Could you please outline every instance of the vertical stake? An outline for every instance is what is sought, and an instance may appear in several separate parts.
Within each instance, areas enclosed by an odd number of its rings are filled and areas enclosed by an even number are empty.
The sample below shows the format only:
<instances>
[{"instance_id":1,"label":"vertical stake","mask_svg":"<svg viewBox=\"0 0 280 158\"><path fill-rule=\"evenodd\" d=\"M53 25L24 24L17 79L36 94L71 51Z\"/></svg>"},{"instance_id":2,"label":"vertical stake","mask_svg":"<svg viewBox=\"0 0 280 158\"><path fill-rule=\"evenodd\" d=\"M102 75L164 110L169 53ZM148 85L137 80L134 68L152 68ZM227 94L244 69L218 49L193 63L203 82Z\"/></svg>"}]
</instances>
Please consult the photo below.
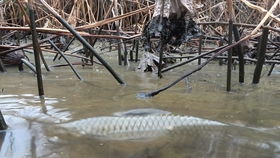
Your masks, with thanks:
<instances>
[{"instance_id":1,"label":"vertical stake","mask_svg":"<svg viewBox=\"0 0 280 158\"><path fill-rule=\"evenodd\" d=\"M227 73L227 90L228 92L231 91L231 80L232 64L232 50L234 49L230 48L228 52L228 58ZM229 21L229 40L228 42L230 46L232 43L233 26L233 22L231 18Z\"/></svg>"},{"instance_id":2,"label":"vertical stake","mask_svg":"<svg viewBox=\"0 0 280 158\"><path fill-rule=\"evenodd\" d=\"M162 61L163 57L163 46L164 48L163 40L164 39L160 38L161 42L160 40L160 45L159 58L158 73L158 77L161 78L162 78L162 72L161 74L163 59Z\"/></svg>"},{"instance_id":3,"label":"vertical stake","mask_svg":"<svg viewBox=\"0 0 280 158\"><path fill-rule=\"evenodd\" d=\"M258 58L256 66L254 73L253 82L253 84L258 84L260 80L262 69L263 65L265 61L265 57L267 45L267 42L269 33L269 29L266 27L263 28L263 33L261 38L259 46L261 47L258 49L257 56Z\"/></svg>"},{"instance_id":4,"label":"vertical stake","mask_svg":"<svg viewBox=\"0 0 280 158\"><path fill-rule=\"evenodd\" d=\"M202 43L203 39L202 41L202 36L199 37L199 42L198 55L201 55L202 47ZM198 61L198 65L201 65L201 58L199 58Z\"/></svg>"},{"instance_id":5,"label":"vertical stake","mask_svg":"<svg viewBox=\"0 0 280 158\"><path fill-rule=\"evenodd\" d=\"M6 72L7 71L5 67L1 58L0 59L0 72Z\"/></svg>"},{"instance_id":6,"label":"vertical stake","mask_svg":"<svg viewBox=\"0 0 280 158\"><path fill-rule=\"evenodd\" d=\"M86 49L86 53L87 51L90 58L91 65L93 65L93 56L94 56L92 52L88 49ZM89 43L93 48L94 46L93 47L94 43L94 40L96 40L92 37L89 37L88 41L89 39L88 43L89 41ZM89 33L92 34L93 33L92 29L89 29Z\"/></svg>"},{"instance_id":7,"label":"vertical stake","mask_svg":"<svg viewBox=\"0 0 280 158\"><path fill-rule=\"evenodd\" d=\"M158 73L158 77L161 78L162 78L162 74L161 72L162 66L163 50L164 44L163 39L164 41L163 36L163 21L164 7L165 1L163 0L161 0L162 4L161 5L161 9L160 20L158 28L159 26L158 30L160 31L160 43L159 58Z\"/></svg>"},{"instance_id":8,"label":"vertical stake","mask_svg":"<svg viewBox=\"0 0 280 158\"><path fill-rule=\"evenodd\" d=\"M121 65L122 65L122 59L121 46L120 39L118 42L118 64ZM117 33L119 36L119 33L117 30L118 33Z\"/></svg>"},{"instance_id":9,"label":"vertical stake","mask_svg":"<svg viewBox=\"0 0 280 158\"><path fill-rule=\"evenodd\" d=\"M122 53L121 51L122 49L121 45L122 41L120 38L118 41L118 61L119 65L122 65ZM113 1L114 5L114 13L116 13L112 15L117 16L119 15L118 10L118 4L117 0L115 0ZM121 21L115 21L115 24L114 22L117 31L117 35L120 36L120 26L119 22Z\"/></svg>"},{"instance_id":10,"label":"vertical stake","mask_svg":"<svg viewBox=\"0 0 280 158\"><path fill-rule=\"evenodd\" d=\"M33 3L29 1L28 6L30 21L30 25L32 36L33 48L34 52L34 56L36 68L37 75L37 81L39 96L41 96L41 98L44 94L44 91L42 77L40 63L40 58L38 38L36 29L35 20L34 12L32 4Z\"/></svg>"},{"instance_id":11,"label":"vertical stake","mask_svg":"<svg viewBox=\"0 0 280 158\"><path fill-rule=\"evenodd\" d=\"M134 39L133 42L133 46L131 50L130 51L130 61L133 61L133 52L136 46L136 40L138 39ZM134 29L136 29L134 31L136 35L137 33L137 23ZM137 17L137 19L138 19L138 18Z\"/></svg>"},{"instance_id":12,"label":"vertical stake","mask_svg":"<svg viewBox=\"0 0 280 158\"><path fill-rule=\"evenodd\" d=\"M124 44L124 66L128 65L128 54L127 47L126 43L122 43Z\"/></svg>"},{"instance_id":13,"label":"vertical stake","mask_svg":"<svg viewBox=\"0 0 280 158\"><path fill-rule=\"evenodd\" d=\"M238 57L239 59L239 81L240 83L244 83L245 73L245 67L244 69L245 65L244 56L243 48L240 43L236 48ZM233 28L234 37L236 42L240 40L240 34L236 25L234 25Z\"/></svg>"},{"instance_id":14,"label":"vertical stake","mask_svg":"<svg viewBox=\"0 0 280 158\"><path fill-rule=\"evenodd\" d=\"M129 54L130 58L130 61L133 61L133 52L135 48L136 44L136 42L137 41L133 40L133 45L132 49L131 49Z\"/></svg>"},{"instance_id":15,"label":"vertical stake","mask_svg":"<svg viewBox=\"0 0 280 158\"><path fill-rule=\"evenodd\" d=\"M135 57L135 62L138 62L138 58L139 46L139 40L137 40L136 43Z\"/></svg>"}]
</instances>

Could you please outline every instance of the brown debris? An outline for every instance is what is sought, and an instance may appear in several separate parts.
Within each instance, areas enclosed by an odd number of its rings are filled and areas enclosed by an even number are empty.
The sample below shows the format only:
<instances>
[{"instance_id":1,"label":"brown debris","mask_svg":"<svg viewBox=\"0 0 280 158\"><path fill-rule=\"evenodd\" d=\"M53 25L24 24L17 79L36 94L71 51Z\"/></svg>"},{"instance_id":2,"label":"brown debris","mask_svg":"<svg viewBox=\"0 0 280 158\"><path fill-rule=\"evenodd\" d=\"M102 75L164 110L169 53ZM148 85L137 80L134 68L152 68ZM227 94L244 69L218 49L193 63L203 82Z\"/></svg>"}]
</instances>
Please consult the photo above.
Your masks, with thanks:
<instances>
[{"instance_id":1,"label":"brown debris","mask_svg":"<svg viewBox=\"0 0 280 158\"><path fill-rule=\"evenodd\" d=\"M20 51L15 51L17 52L13 52L8 54L2 55L0 55L0 59L2 59L3 63L6 65L18 65L22 64L22 63L21 59L25 57L24 56L22 52ZM4 50L8 50L6 49L0 49L0 52Z\"/></svg>"}]
</instances>

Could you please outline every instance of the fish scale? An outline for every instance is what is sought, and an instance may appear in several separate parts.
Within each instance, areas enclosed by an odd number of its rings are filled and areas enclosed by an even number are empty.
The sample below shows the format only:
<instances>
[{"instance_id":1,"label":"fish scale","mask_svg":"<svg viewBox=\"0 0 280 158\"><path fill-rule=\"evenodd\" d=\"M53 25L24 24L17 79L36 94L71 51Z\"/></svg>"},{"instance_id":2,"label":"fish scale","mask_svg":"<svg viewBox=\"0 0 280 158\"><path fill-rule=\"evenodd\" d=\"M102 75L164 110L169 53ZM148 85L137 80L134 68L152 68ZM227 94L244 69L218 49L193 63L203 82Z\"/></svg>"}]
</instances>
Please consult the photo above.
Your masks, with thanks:
<instances>
[{"instance_id":1,"label":"fish scale","mask_svg":"<svg viewBox=\"0 0 280 158\"><path fill-rule=\"evenodd\" d=\"M214 121L193 117L188 116L170 115L150 115L146 116L135 116L123 117L107 116L90 118L82 120L80 120L58 125L64 128L68 129L73 132L77 132L81 134L96 137L107 139L118 140L137 139L155 137L171 131L177 128L183 127L187 127L186 129L192 128L196 128L212 126L225 126L226 124Z\"/></svg>"}]
</instances>

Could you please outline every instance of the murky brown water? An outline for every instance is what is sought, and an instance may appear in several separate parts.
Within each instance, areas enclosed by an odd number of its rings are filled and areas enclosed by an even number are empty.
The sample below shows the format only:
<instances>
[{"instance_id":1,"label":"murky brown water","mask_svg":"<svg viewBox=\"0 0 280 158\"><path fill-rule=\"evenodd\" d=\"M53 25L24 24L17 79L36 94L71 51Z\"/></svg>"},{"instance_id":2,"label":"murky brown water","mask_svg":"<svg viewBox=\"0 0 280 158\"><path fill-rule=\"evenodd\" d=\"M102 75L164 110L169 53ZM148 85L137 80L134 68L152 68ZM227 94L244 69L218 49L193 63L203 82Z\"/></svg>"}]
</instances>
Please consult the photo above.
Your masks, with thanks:
<instances>
[{"instance_id":1,"label":"murky brown water","mask_svg":"<svg viewBox=\"0 0 280 158\"><path fill-rule=\"evenodd\" d=\"M81 82L76 78L69 68L53 68L52 72L44 72L45 100L41 101L37 96L36 77L27 69L19 74L16 69L8 69L8 73L0 74L0 108L10 128L5 132L0 132L0 157L10 158L31 157L69 157L128 158L141 158L145 157L162 158L186 158L211 157L216 158L271 157L280 157L280 74L274 74L270 77L263 76L261 83L257 86L251 85L253 66L247 65L246 84L242 85L237 83L238 74L235 70L233 74L233 92L229 93L225 92L226 74L226 67L213 64L172 88L153 98L147 99L140 99L136 97L138 93L153 90L163 86L172 81L181 74L195 66L189 65L172 72L165 73L163 79L158 79L155 74L135 72L133 64L130 68L116 66L115 58L110 58L111 64L115 66L117 71L126 82L127 86L120 86L104 68L98 66L82 68L78 67L81 74L86 80ZM221 122L255 128L251 129L234 126L223 130L217 129L204 132L209 129L195 129L191 132L182 129L175 134L149 140L125 141L102 140L84 136L76 136L59 130L55 127L58 123L100 116L110 116L115 112L129 110L137 108L155 108L169 111L175 114L193 116ZM269 68L265 68L264 73L268 72Z\"/></svg>"}]
</instances>

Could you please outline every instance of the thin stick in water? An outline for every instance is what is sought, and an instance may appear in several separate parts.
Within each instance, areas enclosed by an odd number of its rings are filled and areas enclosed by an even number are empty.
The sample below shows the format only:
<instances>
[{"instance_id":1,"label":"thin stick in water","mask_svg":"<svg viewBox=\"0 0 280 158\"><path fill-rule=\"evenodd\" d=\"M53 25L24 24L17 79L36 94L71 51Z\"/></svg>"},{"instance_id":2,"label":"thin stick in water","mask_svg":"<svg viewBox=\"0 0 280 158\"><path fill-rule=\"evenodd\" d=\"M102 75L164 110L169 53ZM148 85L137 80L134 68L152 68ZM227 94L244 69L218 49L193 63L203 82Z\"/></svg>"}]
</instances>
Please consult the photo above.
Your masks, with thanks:
<instances>
[{"instance_id":1,"label":"thin stick in water","mask_svg":"<svg viewBox=\"0 0 280 158\"><path fill-rule=\"evenodd\" d=\"M69 65L75 74L78 78L79 80L83 80L83 79L80 75L75 69L71 63L66 57L60 49L50 40L49 41L49 42L54 48L65 60Z\"/></svg>"}]
</instances>

